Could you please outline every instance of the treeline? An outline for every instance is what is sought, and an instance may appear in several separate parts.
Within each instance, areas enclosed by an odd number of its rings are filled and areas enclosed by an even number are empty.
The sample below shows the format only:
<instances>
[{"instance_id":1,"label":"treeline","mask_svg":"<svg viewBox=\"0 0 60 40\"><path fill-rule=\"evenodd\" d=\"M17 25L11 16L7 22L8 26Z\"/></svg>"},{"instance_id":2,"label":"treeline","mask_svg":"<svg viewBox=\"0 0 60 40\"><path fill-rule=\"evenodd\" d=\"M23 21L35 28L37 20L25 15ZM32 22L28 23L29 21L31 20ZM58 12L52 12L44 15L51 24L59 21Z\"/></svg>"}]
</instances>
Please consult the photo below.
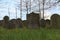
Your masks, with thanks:
<instances>
[{"instance_id":1,"label":"treeline","mask_svg":"<svg viewBox=\"0 0 60 40\"><path fill-rule=\"evenodd\" d=\"M9 29L18 28L24 28L22 27L29 28L34 28L34 29L42 27L45 28L45 27L48 28L60 28L60 15L56 14L53 14L50 19L51 20L47 19L45 20L43 19L39 20L39 16L37 14L31 13L33 14L28 14L27 16L27 20L22 21L20 18L14 19L9 20L9 17L7 16L3 17L3 20L0 20L0 27L1 27ZM35 16L34 17L34 15L35 15ZM37 18L37 16L38 16L38 17Z\"/></svg>"}]
</instances>

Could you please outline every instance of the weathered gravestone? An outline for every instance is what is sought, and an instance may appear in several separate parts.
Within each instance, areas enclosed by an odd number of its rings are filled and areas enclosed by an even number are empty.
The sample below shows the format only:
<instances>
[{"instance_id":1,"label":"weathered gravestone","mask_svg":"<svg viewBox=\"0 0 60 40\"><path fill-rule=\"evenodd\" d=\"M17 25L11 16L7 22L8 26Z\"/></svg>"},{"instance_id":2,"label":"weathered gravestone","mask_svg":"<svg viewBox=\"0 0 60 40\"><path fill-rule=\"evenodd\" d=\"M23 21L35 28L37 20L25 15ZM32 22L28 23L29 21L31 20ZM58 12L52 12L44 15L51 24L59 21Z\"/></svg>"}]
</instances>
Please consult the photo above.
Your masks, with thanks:
<instances>
[{"instance_id":1,"label":"weathered gravestone","mask_svg":"<svg viewBox=\"0 0 60 40\"><path fill-rule=\"evenodd\" d=\"M56 14L53 14L51 17L51 27L54 28L60 28L60 15Z\"/></svg>"},{"instance_id":2,"label":"weathered gravestone","mask_svg":"<svg viewBox=\"0 0 60 40\"><path fill-rule=\"evenodd\" d=\"M48 19L45 20L46 28L50 28L50 20Z\"/></svg>"},{"instance_id":3,"label":"weathered gravestone","mask_svg":"<svg viewBox=\"0 0 60 40\"><path fill-rule=\"evenodd\" d=\"M3 20L0 20L0 26L3 26Z\"/></svg>"},{"instance_id":4,"label":"weathered gravestone","mask_svg":"<svg viewBox=\"0 0 60 40\"><path fill-rule=\"evenodd\" d=\"M9 24L8 26L9 22L9 17L7 16L6 15L3 19L3 26L4 28L8 28Z\"/></svg>"},{"instance_id":5,"label":"weathered gravestone","mask_svg":"<svg viewBox=\"0 0 60 40\"><path fill-rule=\"evenodd\" d=\"M9 29L17 28L16 27L16 19L13 19L9 21Z\"/></svg>"},{"instance_id":6,"label":"weathered gravestone","mask_svg":"<svg viewBox=\"0 0 60 40\"><path fill-rule=\"evenodd\" d=\"M28 25L27 20L23 20L23 25L25 28L29 28L27 26L27 23Z\"/></svg>"},{"instance_id":7,"label":"weathered gravestone","mask_svg":"<svg viewBox=\"0 0 60 40\"><path fill-rule=\"evenodd\" d=\"M22 28L23 26L22 20L19 18L17 20L17 27Z\"/></svg>"},{"instance_id":8,"label":"weathered gravestone","mask_svg":"<svg viewBox=\"0 0 60 40\"><path fill-rule=\"evenodd\" d=\"M41 27L45 27L46 26L45 21L46 20L42 19L40 21L40 25Z\"/></svg>"},{"instance_id":9,"label":"weathered gravestone","mask_svg":"<svg viewBox=\"0 0 60 40\"><path fill-rule=\"evenodd\" d=\"M32 13L28 14L27 15L27 22L28 28L33 28L34 29L39 28L39 24L40 26L39 21L39 14L34 13L33 11Z\"/></svg>"}]
</instances>

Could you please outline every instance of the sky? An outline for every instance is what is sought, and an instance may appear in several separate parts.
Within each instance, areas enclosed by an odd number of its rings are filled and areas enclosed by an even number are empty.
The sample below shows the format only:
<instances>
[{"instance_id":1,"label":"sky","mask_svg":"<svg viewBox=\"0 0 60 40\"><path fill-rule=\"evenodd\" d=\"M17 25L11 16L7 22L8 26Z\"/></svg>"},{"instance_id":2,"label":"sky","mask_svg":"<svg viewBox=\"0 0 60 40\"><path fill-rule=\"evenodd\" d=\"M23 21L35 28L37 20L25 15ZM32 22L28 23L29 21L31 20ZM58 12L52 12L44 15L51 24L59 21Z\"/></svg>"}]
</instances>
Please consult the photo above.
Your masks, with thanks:
<instances>
[{"instance_id":1,"label":"sky","mask_svg":"<svg viewBox=\"0 0 60 40\"><path fill-rule=\"evenodd\" d=\"M9 16L8 11L8 7L9 9L10 15L10 19L16 19L16 10L15 10L17 7L17 11L18 15L17 13L17 18L20 18L20 11L18 7L19 5L20 0L0 0L0 20L2 20L4 16ZM55 13L60 14L60 9L58 5L55 7L50 8L52 9L45 10L45 19L50 19L51 15ZM34 5L32 6L33 7L33 8L32 9L32 11L35 11L39 9L37 8L39 7L34 7L33 6L35 6L36 5L37 6L37 2L36 0L34 1L32 0L32 4ZM23 7L23 11L22 14L23 12L22 17L23 15L22 20L26 20L26 11L24 9L26 9L25 6ZM24 6L26 4L23 3ZM26 0L24 0L24 1L25 1Z\"/></svg>"}]
</instances>

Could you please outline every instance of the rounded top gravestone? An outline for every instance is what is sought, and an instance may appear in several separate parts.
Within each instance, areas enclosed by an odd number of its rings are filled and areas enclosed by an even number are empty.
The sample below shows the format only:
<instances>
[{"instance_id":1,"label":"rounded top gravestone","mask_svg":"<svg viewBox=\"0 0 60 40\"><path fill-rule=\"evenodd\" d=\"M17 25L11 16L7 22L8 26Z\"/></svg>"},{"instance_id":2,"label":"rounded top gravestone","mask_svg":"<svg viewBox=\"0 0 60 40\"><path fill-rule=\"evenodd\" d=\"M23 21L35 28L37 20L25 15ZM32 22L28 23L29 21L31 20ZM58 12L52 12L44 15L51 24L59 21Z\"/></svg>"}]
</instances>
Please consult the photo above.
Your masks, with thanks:
<instances>
[{"instance_id":1,"label":"rounded top gravestone","mask_svg":"<svg viewBox=\"0 0 60 40\"><path fill-rule=\"evenodd\" d=\"M53 14L51 17L51 27L56 28L60 28L59 25L60 27L59 23L60 25L60 15L57 14Z\"/></svg>"}]
</instances>

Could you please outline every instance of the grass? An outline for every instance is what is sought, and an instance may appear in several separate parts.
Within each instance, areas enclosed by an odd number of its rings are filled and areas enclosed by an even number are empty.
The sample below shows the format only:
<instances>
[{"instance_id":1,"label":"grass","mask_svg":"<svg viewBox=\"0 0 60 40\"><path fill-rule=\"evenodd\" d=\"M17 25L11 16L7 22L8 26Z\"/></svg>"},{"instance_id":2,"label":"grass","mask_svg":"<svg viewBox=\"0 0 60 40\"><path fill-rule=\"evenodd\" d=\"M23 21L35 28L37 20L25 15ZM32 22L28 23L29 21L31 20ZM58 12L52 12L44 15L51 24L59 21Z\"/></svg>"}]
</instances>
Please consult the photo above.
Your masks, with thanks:
<instances>
[{"instance_id":1,"label":"grass","mask_svg":"<svg viewBox=\"0 0 60 40\"><path fill-rule=\"evenodd\" d=\"M10 30L2 28L0 28L0 40L60 40L60 29L48 29L44 28L38 29L24 29L26 28L20 29L18 28Z\"/></svg>"}]
</instances>

